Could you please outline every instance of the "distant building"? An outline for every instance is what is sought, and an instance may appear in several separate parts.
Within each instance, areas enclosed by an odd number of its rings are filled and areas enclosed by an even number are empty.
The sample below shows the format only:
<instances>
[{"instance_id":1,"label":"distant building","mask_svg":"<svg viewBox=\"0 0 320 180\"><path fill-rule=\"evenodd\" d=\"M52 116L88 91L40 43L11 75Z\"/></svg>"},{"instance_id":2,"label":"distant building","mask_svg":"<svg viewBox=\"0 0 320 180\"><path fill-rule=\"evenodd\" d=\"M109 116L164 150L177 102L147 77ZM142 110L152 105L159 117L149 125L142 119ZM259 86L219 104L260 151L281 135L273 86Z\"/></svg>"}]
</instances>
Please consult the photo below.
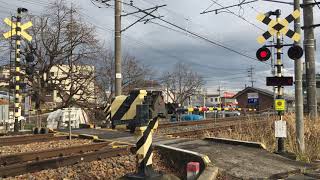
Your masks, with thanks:
<instances>
[{"instance_id":1,"label":"distant building","mask_svg":"<svg viewBox=\"0 0 320 180\"><path fill-rule=\"evenodd\" d=\"M221 98L219 94L207 94L206 97L206 107L216 107L220 105L222 103Z\"/></svg>"},{"instance_id":2,"label":"distant building","mask_svg":"<svg viewBox=\"0 0 320 180\"><path fill-rule=\"evenodd\" d=\"M249 87L248 87L243 90L237 93L233 98L237 99L238 105L239 107L244 108L254 108L258 110L256 111L264 111L273 110L274 108L274 93L271 91L259 88ZM294 98L285 95L284 98L286 99L287 103L287 110L291 112L294 108Z\"/></svg>"},{"instance_id":3,"label":"distant building","mask_svg":"<svg viewBox=\"0 0 320 180\"><path fill-rule=\"evenodd\" d=\"M71 72L69 65L60 65L54 66L50 69L50 74L49 74L51 81L49 82L62 88L62 90L50 89L46 94L46 98L48 102L61 103L63 99L59 96L68 96L70 92L71 84L73 84L73 88L77 88L81 89L72 98L77 101L82 101L91 103L95 103L95 91L94 70L95 72L94 66L84 65L73 65L73 79L67 75Z\"/></svg>"},{"instance_id":4,"label":"distant building","mask_svg":"<svg viewBox=\"0 0 320 180\"><path fill-rule=\"evenodd\" d=\"M10 74L10 69L8 65L3 65L5 66L1 66L0 69L0 87L5 88L3 87L7 87L9 86Z\"/></svg>"}]
</instances>

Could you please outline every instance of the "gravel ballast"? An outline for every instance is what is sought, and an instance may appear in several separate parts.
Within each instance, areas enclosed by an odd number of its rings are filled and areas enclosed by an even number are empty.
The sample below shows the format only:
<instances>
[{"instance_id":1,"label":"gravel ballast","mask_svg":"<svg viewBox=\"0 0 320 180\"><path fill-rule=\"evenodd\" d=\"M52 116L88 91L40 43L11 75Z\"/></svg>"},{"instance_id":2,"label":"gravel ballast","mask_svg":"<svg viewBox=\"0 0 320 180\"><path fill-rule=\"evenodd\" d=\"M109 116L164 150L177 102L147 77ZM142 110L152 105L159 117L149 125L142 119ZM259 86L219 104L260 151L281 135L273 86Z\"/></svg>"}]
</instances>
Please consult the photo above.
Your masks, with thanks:
<instances>
[{"instance_id":1,"label":"gravel ballast","mask_svg":"<svg viewBox=\"0 0 320 180\"><path fill-rule=\"evenodd\" d=\"M4 180L21 180L25 179L32 180L55 179L64 179L85 180L106 179L111 180L120 178L127 174L135 171L136 167L136 155L125 155L103 159L99 161L85 162L74 165L73 166L61 167L57 169L52 169L40 171L41 172L30 173L14 177L5 178ZM167 174L178 174L173 172L173 168L168 167L156 152L153 159L153 166L157 171L161 171Z\"/></svg>"},{"instance_id":2,"label":"gravel ballast","mask_svg":"<svg viewBox=\"0 0 320 180\"><path fill-rule=\"evenodd\" d=\"M3 155L13 154L17 153L32 152L46 150L59 148L63 148L68 147L82 145L91 144L93 143L92 140L82 139L72 139L71 141L69 140L50 141L48 142L39 142L26 144L14 145L10 146L6 146L0 147L0 156Z\"/></svg>"}]
</instances>

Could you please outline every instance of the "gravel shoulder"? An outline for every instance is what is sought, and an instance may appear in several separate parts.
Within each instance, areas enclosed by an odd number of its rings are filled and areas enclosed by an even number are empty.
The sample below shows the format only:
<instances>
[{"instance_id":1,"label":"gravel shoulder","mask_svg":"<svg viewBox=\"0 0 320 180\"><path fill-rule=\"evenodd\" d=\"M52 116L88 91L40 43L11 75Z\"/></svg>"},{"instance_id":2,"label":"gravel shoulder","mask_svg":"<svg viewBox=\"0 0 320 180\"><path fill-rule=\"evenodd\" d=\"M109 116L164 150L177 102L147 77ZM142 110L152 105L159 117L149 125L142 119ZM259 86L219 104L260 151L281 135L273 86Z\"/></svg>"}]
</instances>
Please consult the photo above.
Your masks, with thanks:
<instances>
[{"instance_id":1,"label":"gravel shoulder","mask_svg":"<svg viewBox=\"0 0 320 180\"><path fill-rule=\"evenodd\" d=\"M65 179L84 180L91 180L106 179L110 180L122 178L126 174L134 172L136 167L136 159L135 155L126 155L124 156L120 156L103 159L99 161L85 162L74 165L73 166L61 167L57 169L44 170L39 172L26 174L14 177L6 178L3 180L22 180L26 179L33 180L43 180L50 179L61 180ZM173 174L177 176L182 176L178 173L173 171L173 168L167 166L167 165L159 155L155 152L153 160L153 166L157 171L161 171L169 174Z\"/></svg>"},{"instance_id":2,"label":"gravel shoulder","mask_svg":"<svg viewBox=\"0 0 320 180\"><path fill-rule=\"evenodd\" d=\"M69 147L74 146L90 144L94 143L91 141L93 140L79 139L72 139L71 141L69 140L50 141L48 142L39 142L26 144L14 145L10 146L6 146L0 147L0 156L5 155L19 153L30 152L34 152L39 151L52 149Z\"/></svg>"}]
</instances>

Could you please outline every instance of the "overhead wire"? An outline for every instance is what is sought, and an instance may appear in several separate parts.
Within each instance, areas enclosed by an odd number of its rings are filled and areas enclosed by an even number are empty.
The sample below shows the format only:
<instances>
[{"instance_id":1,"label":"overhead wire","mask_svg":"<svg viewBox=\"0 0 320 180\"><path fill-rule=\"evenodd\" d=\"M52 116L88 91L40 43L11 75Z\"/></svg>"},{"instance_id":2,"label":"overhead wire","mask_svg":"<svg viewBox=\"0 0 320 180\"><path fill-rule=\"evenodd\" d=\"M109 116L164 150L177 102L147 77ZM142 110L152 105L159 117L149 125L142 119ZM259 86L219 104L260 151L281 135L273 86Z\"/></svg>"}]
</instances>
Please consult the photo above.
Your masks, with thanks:
<instances>
[{"instance_id":1,"label":"overhead wire","mask_svg":"<svg viewBox=\"0 0 320 180\"><path fill-rule=\"evenodd\" d=\"M159 19L161 21L166 23L174 27L183 31L187 32L192 35L199 39L201 39L214 45L218 46L227 50L235 53L242 56L255 61L260 61L255 58L243 53L239 51L222 44L219 43L209 39L208 38L191 31L187 30L182 27L171 22L161 18L156 18ZM131 5L122 1L122 3L128 6L134 7L140 11L142 11L143 10L133 5ZM154 15L150 14L150 16L154 17ZM262 62L265 64L269 65L268 63Z\"/></svg>"},{"instance_id":2,"label":"overhead wire","mask_svg":"<svg viewBox=\"0 0 320 180\"><path fill-rule=\"evenodd\" d=\"M150 45L137 40L127 35L123 34L126 38L128 38L137 42L141 45L145 47L146 46L155 52L180 61L186 61L192 64L197 65L203 67L203 64L196 63L185 59L183 59L179 57L168 53L160 50ZM220 70L224 71L237 70L242 70L244 69L226 68L213 66L207 65L204 67L206 68ZM81 14L90 18L90 19L94 19L94 18L83 12ZM96 24L95 24L99 29L103 29L103 27L99 26ZM107 30L110 31L115 32L110 28ZM113 8L112 6L111 8ZM106 27L105 25L104 27Z\"/></svg>"}]
</instances>

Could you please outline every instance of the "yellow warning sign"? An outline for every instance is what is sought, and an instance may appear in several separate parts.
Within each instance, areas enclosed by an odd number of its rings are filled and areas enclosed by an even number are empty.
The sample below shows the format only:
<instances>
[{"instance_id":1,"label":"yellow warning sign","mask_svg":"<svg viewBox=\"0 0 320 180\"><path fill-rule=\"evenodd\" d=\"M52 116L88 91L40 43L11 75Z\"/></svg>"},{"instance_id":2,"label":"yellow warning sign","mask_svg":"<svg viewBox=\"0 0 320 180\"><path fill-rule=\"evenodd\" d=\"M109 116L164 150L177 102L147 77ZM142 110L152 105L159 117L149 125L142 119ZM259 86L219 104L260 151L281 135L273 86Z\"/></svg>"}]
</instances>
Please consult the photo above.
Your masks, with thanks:
<instances>
[{"instance_id":1,"label":"yellow warning sign","mask_svg":"<svg viewBox=\"0 0 320 180\"><path fill-rule=\"evenodd\" d=\"M285 103L286 103L284 99L276 99L275 102L275 110L278 111L285 111L286 110L286 106Z\"/></svg>"},{"instance_id":2,"label":"yellow warning sign","mask_svg":"<svg viewBox=\"0 0 320 180\"><path fill-rule=\"evenodd\" d=\"M2 35L6 38L8 38L12 36L16 35L16 33L17 23L11 21L10 19L6 18L4 20L5 23L11 27L12 27L12 30L5 33ZM29 28L33 25L31 21L30 21L26 23L21 25L20 27L21 31L21 36L28 40L29 41L33 40L32 39L32 35L31 37L27 32L24 31Z\"/></svg>"}]
</instances>

